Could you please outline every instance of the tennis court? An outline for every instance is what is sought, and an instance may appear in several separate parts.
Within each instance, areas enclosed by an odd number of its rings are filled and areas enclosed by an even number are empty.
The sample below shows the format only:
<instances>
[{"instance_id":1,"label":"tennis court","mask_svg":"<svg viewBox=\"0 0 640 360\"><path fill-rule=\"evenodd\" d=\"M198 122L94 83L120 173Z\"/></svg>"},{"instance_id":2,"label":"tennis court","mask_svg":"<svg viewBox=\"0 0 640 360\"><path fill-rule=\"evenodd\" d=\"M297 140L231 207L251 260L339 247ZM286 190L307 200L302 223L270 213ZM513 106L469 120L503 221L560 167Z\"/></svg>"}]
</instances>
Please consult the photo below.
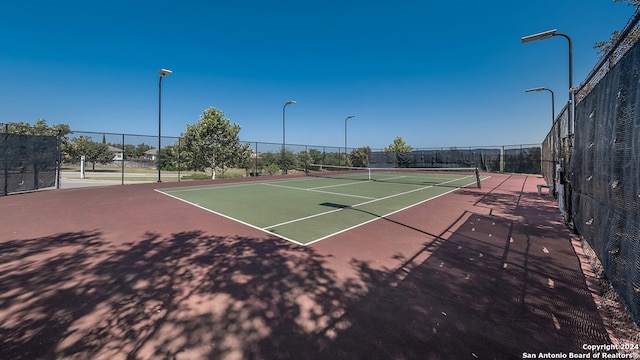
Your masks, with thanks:
<instances>
[{"instance_id":1,"label":"tennis court","mask_svg":"<svg viewBox=\"0 0 640 360\"><path fill-rule=\"evenodd\" d=\"M355 228L467 186L480 186L480 177L475 169L378 169L318 166L307 172L307 176L278 180L164 189L155 190L171 197L301 245L307 245Z\"/></svg>"}]
</instances>

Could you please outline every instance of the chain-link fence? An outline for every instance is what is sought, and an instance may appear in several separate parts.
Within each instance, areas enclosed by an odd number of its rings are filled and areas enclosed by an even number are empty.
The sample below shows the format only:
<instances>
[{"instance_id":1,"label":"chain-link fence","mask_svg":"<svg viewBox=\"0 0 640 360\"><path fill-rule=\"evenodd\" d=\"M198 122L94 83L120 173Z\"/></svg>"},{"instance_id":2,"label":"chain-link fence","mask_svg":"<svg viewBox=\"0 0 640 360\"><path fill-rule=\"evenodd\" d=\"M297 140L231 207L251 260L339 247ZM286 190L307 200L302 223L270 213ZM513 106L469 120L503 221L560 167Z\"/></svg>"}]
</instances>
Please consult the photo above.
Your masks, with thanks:
<instances>
[{"instance_id":1,"label":"chain-link fence","mask_svg":"<svg viewBox=\"0 0 640 360\"><path fill-rule=\"evenodd\" d=\"M161 147L160 158L157 151L158 137L151 135L139 135L78 131L74 131L65 138L67 146L62 148L63 170L69 172L80 172L83 178L98 180L115 180L120 179L122 184L138 181L179 181L193 178L193 172L188 166L186 142L184 138L163 136L160 141ZM224 174L218 167L216 177L225 176L233 177L242 176L260 176L303 171L308 163L316 163L332 165L344 165L347 160L345 149L340 147L288 144L261 142L249 142L239 141L247 146L247 161L239 161L234 166L236 171ZM197 155L209 159L209 172L216 163L215 152Z\"/></svg>"},{"instance_id":2,"label":"chain-link fence","mask_svg":"<svg viewBox=\"0 0 640 360\"><path fill-rule=\"evenodd\" d=\"M223 170L216 166L216 153L210 150L198 155L205 164L208 174L196 173L190 169L190 157L195 156L184 138L163 136L159 140L158 136L84 131L74 131L61 138L60 147L56 151L62 164L63 179L94 181L103 180L102 184L125 184L139 182L176 181L214 177L211 168L218 168L215 177L262 176L305 171L308 164L341 165L380 167L475 167L488 172L540 173L540 145L522 145L487 147L420 149L404 154L391 155L380 149L373 151L367 147L355 149L343 147L239 141L247 147L245 159L233 165L234 171ZM162 148L158 154L158 142Z\"/></svg>"},{"instance_id":3,"label":"chain-link fence","mask_svg":"<svg viewBox=\"0 0 640 360\"><path fill-rule=\"evenodd\" d=\"M540 145L524 145L509 145L490 147L477 147L461 148L457 147L443 148L415 149L410 152L398 153L386 152L382 150L372 151L369 157L369 166L374 168L395 167L420 168L477 168L482 171L535 174L541 174L541 150Z\"/></svg>"},{"instance_id":4,"label":"chain-link fence","mask_svg":"<svg viewBox=\"0 0 640 360\"><path fill-rule=\"evenodd\" d=\"M566 107L556 120L542 146L543 175L548 184L554 184L559 204L566 221L589 245L597 255L608 280L632 315L636 323L640 324L640 102L640 46L638 39L640 35L640 13L638 9L635 14L621 33L576 92L575 123L571 124ZM573 125L574 134L570 133Z\"/></svg>"}]
</instances>

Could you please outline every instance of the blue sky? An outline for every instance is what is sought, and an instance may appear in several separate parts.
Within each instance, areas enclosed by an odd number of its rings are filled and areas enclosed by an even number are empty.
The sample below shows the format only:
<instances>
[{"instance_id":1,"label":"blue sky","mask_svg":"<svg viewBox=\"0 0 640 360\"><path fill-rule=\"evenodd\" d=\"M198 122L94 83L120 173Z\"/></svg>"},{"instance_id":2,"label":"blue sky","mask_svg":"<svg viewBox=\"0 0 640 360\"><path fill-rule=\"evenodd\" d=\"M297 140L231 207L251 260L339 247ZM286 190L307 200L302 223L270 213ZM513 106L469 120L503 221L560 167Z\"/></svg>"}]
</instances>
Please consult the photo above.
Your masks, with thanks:
<instances>
[{"instance_id":1,"label":"blue sky","mask_svg":"<svg viewBox=\"0 0 640 360\"><path fill-rule=\"evenodd\" d=\"M220 108L231 121L240 125L242 141L282 142L282 107L287 100L298 101L286 109L286 143L344 146L344 120L349 114L357 117L348 121L348 147L383 148L399 136L415 148L541 143L551 125L551 105L549 92L525 93L525 89L544 86L555 91L557 113L568 99L567 41L562 36L521 45L521 37L555 28L573 38L574 84L578 86L599 59L593 43L607 40L613 31L622 29L635 8L608 0L466 1L366 1L352 0L294 1L167 1L22 1L7 2L0 13L0 122L31 122L43 117L50 125L66 123L74 130L157 135L158 109L158 69L167 68L174 72L162 81L162 135L178 136L210 106Z\"/></svg>"}]
</instances>

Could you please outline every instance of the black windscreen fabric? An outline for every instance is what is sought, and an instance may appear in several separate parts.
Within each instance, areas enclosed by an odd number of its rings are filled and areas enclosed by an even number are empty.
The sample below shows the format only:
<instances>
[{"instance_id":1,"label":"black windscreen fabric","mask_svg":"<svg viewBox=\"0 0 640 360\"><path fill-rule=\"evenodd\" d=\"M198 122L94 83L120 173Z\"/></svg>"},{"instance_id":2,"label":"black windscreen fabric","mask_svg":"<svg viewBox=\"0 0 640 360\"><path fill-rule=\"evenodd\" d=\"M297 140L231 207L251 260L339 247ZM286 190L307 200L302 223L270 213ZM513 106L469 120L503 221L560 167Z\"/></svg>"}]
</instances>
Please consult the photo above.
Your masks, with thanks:
<instances>
[{"instance_id":1,"label":"black windscreen fabric","mask_svg":"<svg viewBox=\"0 0 640 360\"><path fill-rule=\"evenodd\" d=\"M578 105L576 110L575 141L570 167L572 187L573 218L576 229L595 251L604 267L609 280L633 316L636 323L640 323L640 110L640 47L637 43L608 73Z\"/></svg>"},{"instance_id":2,"label":"black windscreen fabric","mask_svg":"<svg viewBox=\"0 0 640 360\"><path fill-rule=\"evenodd\" d=\"M6 195L10 193L33 190L55 186L56 178L56 170L58 154L58 139L54 136L41 136L17 134L5 134L0 134L0 194Z\"/></svg>"}]
</instances>

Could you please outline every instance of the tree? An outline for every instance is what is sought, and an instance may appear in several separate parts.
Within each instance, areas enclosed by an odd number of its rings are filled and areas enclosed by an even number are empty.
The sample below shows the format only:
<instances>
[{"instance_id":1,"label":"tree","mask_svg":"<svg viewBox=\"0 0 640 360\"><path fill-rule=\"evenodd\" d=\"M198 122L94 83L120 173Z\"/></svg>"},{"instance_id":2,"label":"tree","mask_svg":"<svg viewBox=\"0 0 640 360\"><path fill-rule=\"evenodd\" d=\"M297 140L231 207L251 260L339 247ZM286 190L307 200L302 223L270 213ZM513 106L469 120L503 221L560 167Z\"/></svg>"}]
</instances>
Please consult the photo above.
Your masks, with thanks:
<instances>
[{"instance_id":1,"label":"tree","mask_svg":"<svg viewBox=\"0 0 640 360\"><path fill-rule=\"evenodd\" d=\"M311 159L310 162L314 164L323 164L324 158L324 153L316 149L310 149L308 153Z\"/></svg>"},{"instance_id":2,"label":"tree","mask_svg":"<svg viewBox=\"0 0 640 360\"><path fill-rule=\"evenodd\" d=\"M32 125L25 122L10 122L5 124L7 129L9 133L18 134L32 135L51 136L59 136L63 137L71 133L69 126L65 124L61 124L49 126L44 119L39 119Z\"/></svg>"},{"instance_id":3,"label":"tree","mask_svg":"<svg viewBox=\"0 0 640 360\"><path fill-rule=\"evenodd\" d=\"M259 155L259 171L265 170L268 175L275 175L280 168L282 158L280 154L275 153L271 152L264 152Z\"/></svg>"},{"instance_id":4,"label":"tree","mask_svg":"<svg viewBox=\"0 0 640 360\"><path fill-rule=\"evenodd\" d=\"M640 6L640 0L613 0L613 2L619 2L626 3L630 6Z\"/></svg>"},{"instance_id":5,"label":"tree","mask_svg":"<svg viewBox=\"0 0 640 360\"><path fill-rule=\"evenodd\" d=\"M284 157L282 151L280 153L280 162L284 158L285 165L285 169L298 169L300 168L299 163L299 159L293 151L289 149L285 149L284 153Z\"/></svg>"},{"instance_id":6,"label":"tree","mask_svg":"<svg viewBox=\"0 0 640 360\"><path fill-rule=\"evenodd\" d=\"M619 39L622 31L615 30L607 41L601 41L594 44L593 48L596 49L599 55L604 55L608 53L613 47ZM640 36L640 30L636 27L630 31L627 37L629 41L623 41L627 44L621 44L620 48L616 50L615 58L619 57L629 49L637 40ZM626 3L630 6L640 6L640 0L615 0L612 2Z\"/></svg>"},{"instance_id":7,"label":"tree","mask_svg":"<svg viewBox=\"0 0 640 360\"><path fill-rule=\"evenodd\" d=\"M85 161L92 162L92 171L95 171L95 163L107 164L113 161L114 154L109 150L109 146L106 144L93 142L91 137L81 136L76 138L71 141L69 151L69 156L74 160L80 160L81 156L85 156Z\"/></svg>"},{"instance_id":8,"label":"tree","mask_svg":"<svg viewBox=\"0 0 640 360\"><path fill-rule=\"evenodd\" d=\"M358 167L368 167L368 162L369 156L371 153L371 148L367 146L361 147L353 150L349 155L348 159L351 166Z\"/></svg>"},{"instance_id":9,"label":"tree","mask_svg":"<svg viewBox=\"0 0 640 360\"><path fill-rule=\"evenodd\" d=\"M137 145L133 151L132 156L136 158L143 158L146 151L147 151L153 148L153 147L144 143L140 143L142 144Z\"/></svg>"},{"instance_id":10,"label":"tree","mask_svg":"<svg viewBox=\"0 0 640 360\"><path fill-rule=\"evenodd\" d=\"M393 157L395 166L400 167L407 167L410 163L410 159L407 155L412 151L412 147L405 143L403 139L399 136L397 136L392 144L384 148L385 152Z\"/></svg>"},{"instance_id":11,"label":"tree","mask_svg":"<svg viewBox=\"0 0 640 360\"><path fill-rule=\"evenodd\" d=\"M17 134L48 136L59 136L61 141L61 150L62 154L68 156L69 154L70 143L67 135L71 133L70 127L66 124L48 125L44 119L40 118L32 125L25 122L8 122L0 132L8 129L8 133Z\"/></svg>"},{"instance_id":12,"label":"tree","mask_svg":"<svg viewBox=\"0 0 640 360\"><path fill-rule=\"evenodd\" d=\"M212 178L215 178L215 170L219 169L223 174L229 168L235 166L243 166L250 155L249 144L241 145L238 134L241 128L238 124L231 124L230 120L224 117L224 113L213 106L205 110L196 124L188 125L183 135L184 140L180 150L181 159L189 170L202 171L212 168Z\"/></svg>"},{"instance_id":13,"label":"tree","mask_svg":"<svg viewBox=\"0 0 640 360\"><path fill-rule=\"evenodd\" d=\"M309 153L310 152L304 151L302 151L297 154L298 160L299 165L304 169L306 170L307 169L309 164L312 163L312 158Z\"/></svg>"}]
</instances>

